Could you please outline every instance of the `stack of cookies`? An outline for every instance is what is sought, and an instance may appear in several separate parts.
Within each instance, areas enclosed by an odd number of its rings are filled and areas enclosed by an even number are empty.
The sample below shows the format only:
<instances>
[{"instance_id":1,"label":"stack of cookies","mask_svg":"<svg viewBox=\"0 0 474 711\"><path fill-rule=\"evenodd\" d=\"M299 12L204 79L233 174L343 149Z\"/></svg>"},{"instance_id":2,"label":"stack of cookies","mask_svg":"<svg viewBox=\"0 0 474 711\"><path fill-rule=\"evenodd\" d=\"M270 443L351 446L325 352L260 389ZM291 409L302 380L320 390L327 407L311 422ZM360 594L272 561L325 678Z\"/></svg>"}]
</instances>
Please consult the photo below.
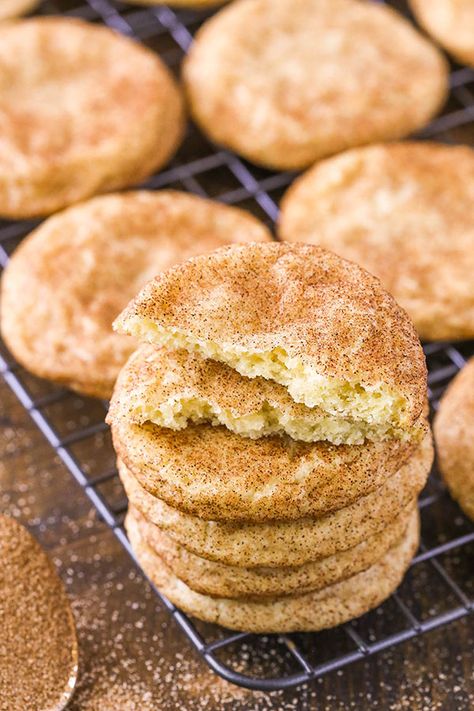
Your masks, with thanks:
<instances>
[{"instance_id":1,"label":"stack of cookies","mask_svg":"<svg viewBox=\"0 0 474 711\"><path fill-rule=\"evenodd\" d=\"M131 503L126 523L132 546L146 573L173 603L198 618L239 630L273 632L315 630L340 624L380 604L397 587L417 547L419 523L415 499L426 481L432 459L432 446L426 418L426 371L422 349L408 316L383 289L378 280L359 267L315 246L266 243L228 247L190 260L167 271L147 284L116 321L116 329L142 341L119 375L109 414L121 477Z\"/></svg>"}]
</instances>

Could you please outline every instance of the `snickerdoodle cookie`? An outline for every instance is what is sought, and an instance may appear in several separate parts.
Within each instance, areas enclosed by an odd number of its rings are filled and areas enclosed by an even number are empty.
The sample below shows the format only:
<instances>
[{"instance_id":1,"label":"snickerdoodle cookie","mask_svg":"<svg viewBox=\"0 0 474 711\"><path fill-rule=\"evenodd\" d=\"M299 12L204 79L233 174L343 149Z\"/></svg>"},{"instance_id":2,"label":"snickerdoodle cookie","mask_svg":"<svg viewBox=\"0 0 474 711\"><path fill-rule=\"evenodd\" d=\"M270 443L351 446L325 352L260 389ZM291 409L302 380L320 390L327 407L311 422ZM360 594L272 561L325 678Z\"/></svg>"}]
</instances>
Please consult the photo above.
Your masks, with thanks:
<instances>
[{"instance_id":1,"label":"snickerdoodle cookie","mask_svg":"<svg viewBox=\"0 0 474 711\"><path fill-rule=\"evenodd\" d=\"M184 350L172 351L145 343L132 355L126 367L126 376L112 403L111 417L115 407L127 412L130 420L138 424L149 421L160 426L182 431L189 423L200 424L206 422L216 425L221 424L240 435L254 439L274 434L286 434L295 440L310 441L326 440L336 444L362 444L366 439L377 441L392 437L407 438L415 435L412 427L409 432L392 427L389 423L380 423L330 415L320 407L310 408L294 401L284 386L262 377L250 378L244 377L224 363L203 358L198 354Z\"/></svg>"},{"instance_id":2,"label":"snickerdoodle cookie","mask_svg":"<svg viewBox=\"0 0 474 711\"><path fill-rule=\"evenodd\" d=\"M464 367L458 374L448 388L440 403L439 409L434 424L434 431L440 471L453 497L469 517L474 520L474 357Z\"/></svg>"},{"instance_id":3,"label":"snickerdoodle cookie","mask_svg":"<svg viewBox=\"0 0 474 711\"><path fill-rule=\"evenodd\" d=\"M0 26L0 215L17 218L46 215L95 194L140 182L168 160L180 142L184 127L183 101L179 90L168 70L156 54L107 28L71 18L45 17L6 23Z\"/></svg>"},{"instance_id":4,"label":"snickerdoodle cookie","mask_svg":"<svg viewBox=\"0 0 474 711\"><path fill-rule=\"evenodd\" d=\"M270 234L258 220L246 212L187 194L172 191L154 192L139 191L98 197L51 217L20 244L6 269L2 281L2 335L15 356L24 366L36 374L65 384L82 393L105 397L110 396L117 373L136 345L132 339L113 333L111 324L116 316L143 284L158 272L186 258L232 242L270 240Z\"/></svg>"},{"instance_id":5,"label":"snickerdoodle cookie","mask_svg":"<svg viewBox=\"0 0 474 711\"><path fill-rule=\"evenodd\" d=\"M109 418L115 451L126 466L148 492L164 500L168 505L195 516L210 520L254 522L319 516L343 508L381 486L405 464L419 446L417 442L392 439L381 442L367 442L362 445L333 445L326 441L310 443L300 442L278 435L254 440L235 434L222 426L192 425L178 432L151 424L135 425L126 416L120 417L116 412L114 418ZM115 389L121 389L121 373Z\"/></svg>"},{"instance_id":6,"label":"snickerdoodle cookie","mask_svg":"<svg viewBox=\"0 0 474 711\"><path fill-rule=\"evenodd\" d=\"M146 518L164 531L180 545L198 556L233 566L248 567L261 567L296 566L346 550L379 533L395 519L419 494L426 482L433 459L431 436L427 436L420 447L399 470L381 486L347 507L318 518L302 518L291 521L272 521L268 523L243 523L206 520L182 512L149 493L119 459L118 464L119 474L131 505L142 513Z\"/></svg>"},{"instance_id":7,"label":"snickerdoodle cookie","mask_svg":"<svg viewBox=\"0 0 474 711\"><path fill-rule=\"evenodd\" d=\"M474 65L474 0L408 0L416 18L424 29L461 63Z\"/></svg>"},{"instance_id":8,"label":"snickerdoodle cookie","mask_svg":"<svg viewBox=\"0 0 474 711\"><path fill-rule=\"evenodd\" d=\"M20 16L29 12L35 8L39 4L39 0L1 0L0 5L0 20L4 20Z\"/></svg>"},{"instance_id":9,"label":"snickerdoodle cookie","mask_svg":"<svg viewBox=\"0 0 474 711\"><path fill-rule=\"evenodd\" d=\"M320 245L358 263L380 278L385 287L412 318L421 338L428 340L474 338L474 210L474 150L466 146L449 146L440 144L408 142L373 146L353 150L320 163L297 180L283 199L279 228L280 237L284 240Z\"/></svg>"},{"instance_id":10,"label":"snickerdoodle cookie","mask_svg":"<svg viewBox=\"0 0 474 711\"><path fill-rule=\"evenodd\" d=\"M146 285L115 322L116 329L173 350L184 349L226 364L244 376L268 378L286 387L292 399L309 407L317 407L333 420L355 420L384 430L388 427L414 432L426 399L426 366L419 340L408 316L385 291L378 280L361 268L323 249L309 245L269 243L235 246L192 259L159 275Z\"/></svg>"},{"instance_id":11,"label":"snickerdoodle cookie","mask_svg":"<svg viewBox=\"0 0 474 711\"><path fill-rule=\"evenodd\" d=\"M250 160L275 169L303 168L323 157L353 146L402 137L422 127L441 107L447 94L447 63L441 53L407 21L386 5L355 0L237 0L205 23L199 31L184 65L184 80L192 114L204 131L216 142L229 147Z\"/></svg>"},{"instance_id":12,"label":"snickerdoodle cookie","mask_svg":"<svg viewBox=\"0 0 474 711\"><path fill-rule=\"evenodd\" d=\"M360 615L382 603L399 585L418 546L419 538L419 514L415 510L407 531L396 545L389 550L381 559L366 570L316 592L258 600L245 598L232 598L213 597L196 592L174 575L158 555L143 541L138 527L133 519L128 519L127 528L131 543L138 559L145 572L168 599L189 614L206 621L219 624L229 628L251 632L284 632L317 630L335 626Z\"/></svg>"},{"instance_id":13,"label":"snickerdoodle cookie","mask_svg":"<svg viewBox=\"0 0 474 711\"><path fill-rule=\"evenodd\" d=\"M143 540L152 548L178 578L184 582L194 591L208 595L227 598L254 597L256 598L296 594L318 590L350 577L368 568L382 558L392 546L396 544L405 532L417 504L412 502L383 530L348 550L295 567L259 567L231 566L202 558L190 552L153 524L147 521L137 510L130 508L128 515L138 527Z\"/></svg>"}]
</instances>

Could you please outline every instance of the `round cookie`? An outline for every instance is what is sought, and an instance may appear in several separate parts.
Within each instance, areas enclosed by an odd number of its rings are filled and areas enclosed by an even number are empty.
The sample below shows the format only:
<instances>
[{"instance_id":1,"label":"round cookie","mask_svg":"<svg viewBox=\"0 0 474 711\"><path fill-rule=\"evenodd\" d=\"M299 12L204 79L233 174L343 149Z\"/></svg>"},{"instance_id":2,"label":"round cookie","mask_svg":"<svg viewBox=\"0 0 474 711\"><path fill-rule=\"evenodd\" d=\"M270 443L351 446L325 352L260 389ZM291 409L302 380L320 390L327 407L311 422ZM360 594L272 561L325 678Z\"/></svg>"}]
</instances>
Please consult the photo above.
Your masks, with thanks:
<instances>
[{"instance_id":1,"label":"round cookie","mask_svg":"<svg viewBox=\"0 0 474 711\"><path fill-rule=\"evenodd\" d=\"M257 522L316 517L345 507L384 484L415 453L417 442L391 439L383 442L368 442L363 445L333 445L324 441L312 443L299 442L280 436L265 437L255 440L239 436L222 427L207 425L192 425L178 432L147 423L140 426L131 423L128 418L116 416L111 422L114 447L119 458L149 493L162 499L169 505L186 513L209 520ZM122 374L116 383L119 389Z\"/></svg>"},{"instance_id":2,"label":"round cookie","mask_svg":"<svg viewBox=\"0 0 474 711\"><path fill-rule=\"evenodd\" d=\"M147 575L157 587L169 600L187 613L205 621L218 624L228 628L249 632L276 633L303 631L313 631L336 626L361 615L382 603L399 585L417 548L419 540L419 519L417 511L410 524L406 535L378 562L366 570L320 591L260 601L241 599L215 598L195 592L175 576L163 562L141 538L138 528L129 520L128 534L137 559Z\"/></svg>"},{"instance_id":3,"label":"round cookie","mask_svg":"<svg viewBox=\"0 0 474 711\"><path fill-rule=\"evenodd\" d=\"M184 64L185 87L194 119L213 140L234 150L253 162L275 169L301 169L324 157L354 146L402 137L422 127L438 112L447 95L447 64L441 53L399 14L385 5L350 0L237 0L205 23L198 33Z\"/></svg>"},{"instance_id":4,"label":"round cookie","mask_svg":"<svg viewBox=\"0 0 474 711\"><path fill-rule=\"evenodd\" d=\"M120 477L131 505L138 510L151 522L158 526L177 543L196 555L209 560L240 567L261 567L296 566L346 550L379 533L395 519L421 491L426 482L433 458L432 436L427 436L420 447L400 470L387 480L382 486L348 506L319 518L307 518L290 521L273 521L269 523L245 524L204 520L182 512L147 492L133 475L119 459L118 466Z\"/></svg>"},{"instance_id":5,"label":"round cookie","mask_svg":"<svg viewBox=\"0 0 474 711\"><path fill-rule=\"evenodd\" d=\"M474 357L463 368L453 380L441 400L438 412L434 422L434 430L438 459L439 468L450 493L469 517L474 521Z\"/></svg>"},{"instance_id":6,"label":"round cookie","mask_svg":"<svg viewBox=\"0 0 474 711\"><path fill-rule=\"evenodd\" d=\"M117 330L153 342L170 350L185 349L225 363L247 377L261 376L285 386L293 400L309 407L319 407L330 417L349 419L411 431L422 412L426 396L426 364L420 343L409 317L385 291L378 280L361 268L323 249L309 245L272 243L234 246L192 259L161 274L147 284L117 319L114 326Z\"/></svg>"},{"instance_id":7,"label":"round cookie","mask_svg":"<svg viewBox=\"0 0 474 711\"><path fill-rule=\"evenodd\" d=\"M0 21L20 16L21 15L26 14L34 9L39 4L39 0L1 0L0 7Z\"/></svg>"},{"instance_id":8,"label":"round cookie","mask_svg":"<svg viewBox=\"0 0 474 711\"><path fill-rule=\"evenodd\" d=\"M461 63L474 65L474 3L470 0L409 0L410 6L417 20L424 29Z\"/></svg>"},{"instance_id":9,"label":"round cookie","mask_svg":"<svg viewBox=\"0 0 474 711\"><path fill-rule=\"evenodd\" d=\"M143 540L163 561L173 574L198 593L224 598L263 597L297 594L318 590L350 577L368 568L385 555L389 549L397 543L405 532L416 508L416 503L411 502L406 510L401 513L390 525L374 536L360 543L349 550L296 567L272 568L251 568L231 566L209 561L189 552L164 533L156 526L148 522L134 508L130 509L125 524L127 528L129 519L133 519L133 525L137 525Z\"/></svg>"},{"instance_id":10,"label":"round cookie","mask_svg":"<svg viewBox=\"0 0 474 711\"><path fill-rule=\"evenodd\" d=\"M63 383L82 393L105 398L110 396L118 371L136 346L132 339L113 333L111 325L114 318L144 283L158 272L181 260L231 242L270 240L270 234L258 220L246 212L187 194L171 191L153 192L140 191L94 198L50 218L22 242L9 262L2 279L1 322L3 338L19 362L37 375Z\"/></svg>"},{"instance_id":11,"label":"round cookie","mask_svg":"<svg viewBox=\"0 0 474 711\"><path fill-rule=\"evenodd\" d=\"M149 421L161 427L182 430L190 423L199 424L206 422L216 425L221 424L239 435L253 439L274 434L286 434L295 440L310 442L324 440L337 444L363 444L365 440L380 441L393 437L405 439L413 436L413 427L410 432L377 423L350 420L343 417L329 416L319 407L309 408L293 400L285 387L263 377L249 378L243 377L235 370L224 364L184 350L171 351L144 343L131 355L126 367L126 376L111 403L111 419L116 408L135 423L140 424Z\"/></svg>"},{"instance_id":12,"label":"round cookie","mask_svg":"<svg viewBox=\"0 0 474 711\"><path fill-rule=\"evenodd\" d=\"M0 215L12 218L23 218L48 214L98 193L138 183L167 162L182 139L185 121L182 96L169 71L156 54L107 28L71 18L45 17L0 24L0 113L3 118L0 136Z\"/></svg>"},{"instance_id":13,"label":"round cookie","mask_svg":"<svg viewBox=\"0 0 474 711\"><path fill-rule=\"evenodd\" d=\"M353 150L320 163L298 179L284 196L279 223L279 236L283 240L316 244L330 249L342 256L357 262L381 279L382 283L412 318L421 338L430 340L474 338L474 291L472 287L474 268L474 150L466 146L452 146L430 143L408 142L373 146Z\"/></svg>"}]
</instances>

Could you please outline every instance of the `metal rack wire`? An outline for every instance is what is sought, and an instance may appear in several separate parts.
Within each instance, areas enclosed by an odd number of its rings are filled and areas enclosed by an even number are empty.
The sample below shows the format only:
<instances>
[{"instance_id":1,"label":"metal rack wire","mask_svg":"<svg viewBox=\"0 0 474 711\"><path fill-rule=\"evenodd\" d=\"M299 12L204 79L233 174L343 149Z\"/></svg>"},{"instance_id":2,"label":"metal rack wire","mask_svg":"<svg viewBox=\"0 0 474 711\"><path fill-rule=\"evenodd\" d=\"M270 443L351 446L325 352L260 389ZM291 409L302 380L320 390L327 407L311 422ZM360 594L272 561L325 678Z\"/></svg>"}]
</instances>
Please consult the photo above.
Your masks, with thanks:
<instances>
[{"instance_id":1,"label":"metal rack wire","mask_svg":"<svg viewBox=\"0 0 474 711\"><path fill-rule=\"evenodd\" d=\"M474 608L474 582L472 578L472 558L474 551L474 532L472 525L450 499L435 470L420 500L423 542L402 585L390 599L376 610L336 629L313 634L271 635L230 634L221 628L191 620L157 592L163 603L194 646L212 669L229 681L253 689L274 690L301 684L469 614ZM114 455L107 427L103 421L104 403L88 400L33 378L14 362L0 345L0 370L3 377L104 520L133 558L133 554L123 528L123 520L126 502L114 465ZM274 173L252 166L229 152L215 147L191 127L186 141L171 165L143 185L149 188L174 187L245 207L272 226L277 215L279 197L294 177L290 172ZM192 35L207 13L175 12L165 6L145 9L107 0L46 0L38 12L45 14L64 14L104 23L153 47L174 70L192 41ZM451 96L443 113L423 131L420 137L450 142L474 142L474 70L453 66L451 74ZM460 344L430 344L425 349L428 361L431 406L435 409L446 385L474 352L473 342ZM16 245L37 223L29 222L0 222L0 266L4 267ZM396 7L406 13L402 2L391 2Z\"/></svg>"}]
</instances>

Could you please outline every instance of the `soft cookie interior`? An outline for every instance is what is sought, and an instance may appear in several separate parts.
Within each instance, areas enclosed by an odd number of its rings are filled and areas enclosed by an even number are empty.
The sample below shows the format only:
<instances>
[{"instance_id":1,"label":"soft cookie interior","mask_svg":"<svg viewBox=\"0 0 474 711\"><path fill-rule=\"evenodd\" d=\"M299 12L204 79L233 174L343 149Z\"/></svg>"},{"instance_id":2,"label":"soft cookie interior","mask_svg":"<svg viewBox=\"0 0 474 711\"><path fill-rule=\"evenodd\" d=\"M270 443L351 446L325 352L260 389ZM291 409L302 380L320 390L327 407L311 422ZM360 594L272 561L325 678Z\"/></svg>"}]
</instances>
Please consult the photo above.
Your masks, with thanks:
<instances>
[{"instance_id":1,"label":"soft cookie interior","mask_svg":"<svg viewBox=\"0 0 474 711\"><path fill-rule=\"evenodd\" d=\"M191 333L187 333L175 328L165 328L148 318L136 316L128 320L127 331L133 336L171 350L185 349L189 352L224 363L248 378L263 377L286 387L293 400L309 408L319 408L323 414L319 427L328 428L328 435L335 426L335 438L346 442L344 431L355 441L371 434L380 437L391 436L405 429L407 402L402 394L390 389L382 382L369 386L360 382L331 378L318 373L313 367L297 358L289 356L283 348L277 348L271 351L259 351L243 350L228 345L195 338ZM156 413L157 418L163 416L179 425L179 420L183 415L210 418L227 417L225 413L212 412L204 403L191 398L174 406L175 413ZM243 427L244 431L251 430L256 425L258 429L276 427L285 429L283 416L271 408L258 414L257 423L253 419L235 424L235 428ZM293 421L286 425L292 429L301 429L302 436L297 439L314 438L310 431L305 434L306 424Z\"/></svg>"}]
</instances>

